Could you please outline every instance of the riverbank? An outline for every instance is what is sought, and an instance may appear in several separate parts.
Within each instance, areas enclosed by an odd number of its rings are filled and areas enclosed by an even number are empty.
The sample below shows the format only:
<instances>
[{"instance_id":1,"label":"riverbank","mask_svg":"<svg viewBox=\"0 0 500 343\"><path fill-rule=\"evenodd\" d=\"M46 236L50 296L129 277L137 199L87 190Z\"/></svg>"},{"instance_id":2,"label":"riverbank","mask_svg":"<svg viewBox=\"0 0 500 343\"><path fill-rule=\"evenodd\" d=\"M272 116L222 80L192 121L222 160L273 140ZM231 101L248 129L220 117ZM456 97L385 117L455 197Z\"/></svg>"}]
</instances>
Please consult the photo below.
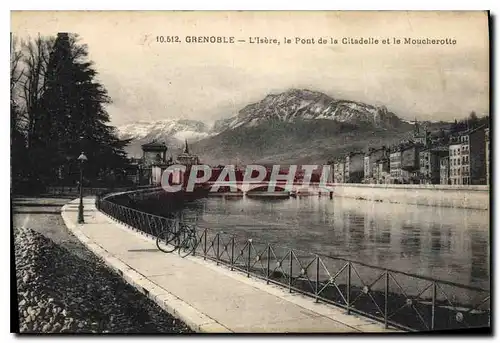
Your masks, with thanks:
<instances>
[{"instance_id":1,"label":"riverbank","mask_svg":"<svg viewBox=\"0 0 500 343\"><path fill-rule=\"evenodd\" d=\"M490 195L489 186L483 185L474 186L430 185L407 185L379 184L333 184L334 196L341 197L380 202L445 207L484 210L489 210Z\"/></svg>"},{"instance_id":2,"label":"riverbank","mask_svg":"<svg viewBox=\"0 0 500 343\"><path fill-rule=\"evenodd\" d=\"M162 310L159 306L129 285L117 274L112 271L74 236L67 229L62 221L60 207L69 200L62 197L44 198L14 198L13 206L14 242L17 288L17 297L19 328L19 333L187 333L192 332L185 324Z\"/></svg>"}]
</instances>

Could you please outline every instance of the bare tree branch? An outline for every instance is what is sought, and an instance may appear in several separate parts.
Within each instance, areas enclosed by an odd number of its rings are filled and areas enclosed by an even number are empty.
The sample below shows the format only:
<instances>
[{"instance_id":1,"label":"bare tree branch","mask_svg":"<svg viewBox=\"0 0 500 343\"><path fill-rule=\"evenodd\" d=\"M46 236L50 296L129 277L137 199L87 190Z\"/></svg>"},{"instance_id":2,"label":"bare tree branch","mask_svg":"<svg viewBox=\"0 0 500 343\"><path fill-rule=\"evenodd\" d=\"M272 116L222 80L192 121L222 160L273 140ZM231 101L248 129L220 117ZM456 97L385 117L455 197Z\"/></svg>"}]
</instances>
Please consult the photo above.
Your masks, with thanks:
<instances>
[{"instance_id":1,"label":"bare tree branch","mask_svg":"<svg viewBox=\"0 0 500 343\"><path fill-rule=\"evenodd\" d=\"M13 78L18 83L15 87L19 88L20 94L17 95L23 103L19 107L23 109L24 113L23 117L27 118L27 129L28 147L32 142L32 138L34 134L36 118L40 110L40 103L46 88L46 73L51 51L53 47L54 38L49 38L38 35L36 38L29 38L21 42L20 56L16 63L24 66L23 70L19 77Z\"/></svg>"}]
</instances>

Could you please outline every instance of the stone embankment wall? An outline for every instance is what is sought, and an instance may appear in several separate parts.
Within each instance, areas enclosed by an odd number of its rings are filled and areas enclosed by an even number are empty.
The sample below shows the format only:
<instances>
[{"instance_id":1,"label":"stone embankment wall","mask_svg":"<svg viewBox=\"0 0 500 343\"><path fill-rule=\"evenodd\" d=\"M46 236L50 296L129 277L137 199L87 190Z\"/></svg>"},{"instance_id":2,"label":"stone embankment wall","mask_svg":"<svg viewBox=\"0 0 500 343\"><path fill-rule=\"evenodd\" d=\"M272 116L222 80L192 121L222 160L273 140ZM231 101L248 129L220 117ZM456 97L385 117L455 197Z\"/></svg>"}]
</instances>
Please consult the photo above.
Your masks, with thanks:
<instances>
[{"instance_id":1,"label":"stone embankment wall","mask_svg":"<svg viewBox=\"0 0 500 343\"><path fill-rule=\"evenodd\" d=\"M396 203L463 208L483 210L489 210L490 195L489 186L484 185L474 186L425 185L410 185L374 184L370 185L366 184L334 184L334 196L352 198L362 200Z\"/></svg>"}]
</instances>

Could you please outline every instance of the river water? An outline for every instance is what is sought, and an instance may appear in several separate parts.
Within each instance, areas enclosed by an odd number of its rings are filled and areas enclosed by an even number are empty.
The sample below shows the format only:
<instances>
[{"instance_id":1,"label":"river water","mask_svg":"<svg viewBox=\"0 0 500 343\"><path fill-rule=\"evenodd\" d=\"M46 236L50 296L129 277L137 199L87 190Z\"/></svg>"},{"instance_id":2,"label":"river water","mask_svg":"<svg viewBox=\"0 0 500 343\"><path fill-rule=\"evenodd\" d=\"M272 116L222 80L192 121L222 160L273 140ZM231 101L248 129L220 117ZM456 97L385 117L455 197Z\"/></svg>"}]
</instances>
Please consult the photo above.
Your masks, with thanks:
<instances>
[{"instance_id":1,"label":"river water","mask_svg":"<svg viewBox=\"0 0 500 343\"><path fill-rule=\"evenodd\" d=\"M386 268L489 289L490 262L489 211L383 203L351 199L311 196L276 200L269 199L208 197L189 202L182 213L184 219L192 223L244 237L316 253L330 254Z\"/></svg>"}]
</instances>

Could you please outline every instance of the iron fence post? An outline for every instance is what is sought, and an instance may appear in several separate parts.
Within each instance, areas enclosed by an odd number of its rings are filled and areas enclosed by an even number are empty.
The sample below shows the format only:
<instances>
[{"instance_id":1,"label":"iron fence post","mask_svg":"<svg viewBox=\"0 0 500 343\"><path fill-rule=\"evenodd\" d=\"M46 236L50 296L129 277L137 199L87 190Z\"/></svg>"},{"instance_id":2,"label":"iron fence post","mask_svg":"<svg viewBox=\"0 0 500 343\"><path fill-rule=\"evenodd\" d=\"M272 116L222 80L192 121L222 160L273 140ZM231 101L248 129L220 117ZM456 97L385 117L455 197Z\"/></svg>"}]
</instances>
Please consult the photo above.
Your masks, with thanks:
<instances>
[{"instance_id":1,"label":"iron fence post","mask_svg":"<svg viewBox=\"0 0 500 343\"><path fill-rule=\"evenodd\" d=\"M220 234L219 231L216 235L217 243L216 256L217 254L216 259L216 264L219 265L219 255L220 240L219 236L220 238Z\"/></svg>"},{"instance_id":2,"label":"iron fence post","mask_svg":"<svg viewBox=\"0 0 500 343\"><path fill-rule=\"evenodd\" d=\"M350 302L351 284L351 262L348 262L347 282L347 292L346 296L347 304L347 314L350 314Z\"/></svg>"},{"instance_id":3,"label":"iron fence post","mask_svg":"<svg viewBox=\"0 0 500 343\"><path fill-rule=\"evenodd\" d=\"M234 234L231 239L231 271L235 269L233 267L234 265L234 248L235 244L234 239Z\"/></svg>"},{"instance_id":4,"label":"iron fence post","mask_svg":"<svg viewBox=\"0 0 500 343\"><path fill-rule=\"evenodd\" d=\"M206 260L207 252L207 230L205 227L204 232L204 249L203 247L204 255L204 260Z\"/></svg>"},{"instance_id":5,"label":"iron fence post","mask_svg":"<svg viewBox=\"0 0 500 343\"><path fill-rule=\"evenodd\" d=\"M181 232L178 236L177 234L177 247L178 245L177 252L179 256L181 252L181 244L183 240L183 236L181 239L181 235L185 235ZM179 228L180 230L180 225Z\"/></svg>"},{"instance_id":6,"label":"iron fence post","mask_svg":"<svg viewBox=\"0 0 500 343\"><path fill-rule=\"evenodd\" d=\"M389 283L389 273L386 269L385 278L385 301L384 316L384 320L385 328L388 328L388 301Z\"/></svg>"},{"instance_id":7,"label":"iron fence post","mask_svg":"<svg viewBox=\"0 0 500 343\"><path fill-rule=\"evenodd\" d=\"M196 250L198 246L198 241L196 233L197 231L197 227L195 226L193 226L194 233L192 234L194 235L192 239L193 240L193 244L195 244L192 252L192 256L195 256L196 254Z\"/></svg>"},{"instance_id":8,"label":"iron fence post","mask_svg":"<svg viewBox=\"0 0 500 343\"><path fill-rule=\"evenodd\" d=\"M271 249L270 244L268 244L267 251L267 269L266 278L267 284L269 284L270 270L270 261Z\"/></svg>"},{"instance_id":9,"label":"iron fence post","mask_svg":"<svg viewBox=\"0 0 500 343\"><path fill-rule=\"evenodd\" d=\"M292 254L293 254L292 250L290 250L289 255L289 288L289 292L292 293L291 284L292 286L292 264L293 258Z\"/></svg>"},{"instance_id":10,"label":"iron fence post","mask_svg":"<svg viewBox=\"0 0 500 343\"><path fill-rule=\"evenodd\" d=\"M251 250L251 245L252 239L248 239L248 253L247 270L247 277L249 277L250 273L250 266Z\"/></svg>"},{"instance_id":11,"label":"iron fence post","mask_svg":"<svg viewBox=\"0 0 500 343\"><path fill-rule=\"evenodd\" d=\"M318 298L319 296L319 270L320 270L319 266L320 264L319 257L320 256L316 255L316 272L315 289L315 300L316 304L319 300Z\"/></svg>"},{"instance_id":12,"label":"iron fence post","mask_svg":"<svg viewBox=\"0 0 500 343\"><path fill-rule=\"evenodd\" d=\"M431 318L431 330L434 330L435 328L435 317L436 299L436 283L437 282L433 281L432 290L432 299Z\"/></svg>"}]
</instances>

